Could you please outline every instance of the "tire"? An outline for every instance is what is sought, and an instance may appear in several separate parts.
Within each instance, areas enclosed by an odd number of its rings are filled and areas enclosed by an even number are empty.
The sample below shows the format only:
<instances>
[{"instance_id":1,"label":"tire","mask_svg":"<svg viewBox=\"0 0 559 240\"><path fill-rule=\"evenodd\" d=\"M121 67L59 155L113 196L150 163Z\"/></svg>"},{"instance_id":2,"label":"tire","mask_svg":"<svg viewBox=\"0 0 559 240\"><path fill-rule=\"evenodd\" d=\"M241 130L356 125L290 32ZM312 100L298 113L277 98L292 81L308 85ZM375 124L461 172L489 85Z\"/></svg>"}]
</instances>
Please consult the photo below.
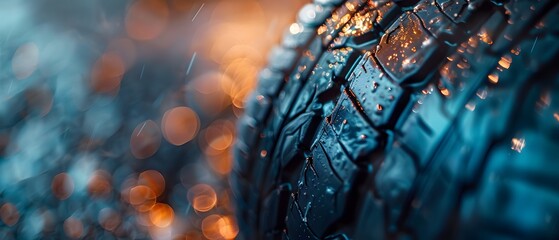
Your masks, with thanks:
<instances>
[{"instance_id":1,"label":"tire","mask_svg":"<svg viewBox=\"0 0 559 240\"><path fill-rule=\"evenodd\" d=\"M556 66L559 49L559 4L553 0L423 0L374 1L354 0L316 0L299 11L297 25L285 34L282 44L271 51L268 65L260 74L258 87L247 101L245 115L239 120L234 169L230 179L242 238L252 239L559 239L559 163L556 152L559 146L559 70Z\"/></svg>"}]
</instances>

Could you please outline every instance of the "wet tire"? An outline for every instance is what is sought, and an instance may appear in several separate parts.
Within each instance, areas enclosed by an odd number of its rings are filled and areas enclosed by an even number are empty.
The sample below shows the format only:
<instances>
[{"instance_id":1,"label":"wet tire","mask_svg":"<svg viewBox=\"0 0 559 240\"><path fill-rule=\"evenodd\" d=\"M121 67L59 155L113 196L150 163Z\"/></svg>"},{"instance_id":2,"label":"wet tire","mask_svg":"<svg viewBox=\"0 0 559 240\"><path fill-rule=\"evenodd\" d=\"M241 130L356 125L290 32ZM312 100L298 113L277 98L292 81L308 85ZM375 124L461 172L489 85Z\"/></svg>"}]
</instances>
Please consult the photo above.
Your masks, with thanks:
<instances>
[{"instance_id":1,"label":"wet tire","mask_svg":"<svg viewBox=\"0 0 559 240\"><path fill-rule=\"evenodd\" d=\"M559 52L559 5L553 0L424 0L373 1L351 0L316 0L298 12L298 22L287 31L281 44L272 50L268 65L260 74L258 87L247 101L245 115L239 120L234 169L230 179L235 199L241 236L248 239L559 239L559 231L559 69L557 63Z\"/></svg>"}]
</instances>

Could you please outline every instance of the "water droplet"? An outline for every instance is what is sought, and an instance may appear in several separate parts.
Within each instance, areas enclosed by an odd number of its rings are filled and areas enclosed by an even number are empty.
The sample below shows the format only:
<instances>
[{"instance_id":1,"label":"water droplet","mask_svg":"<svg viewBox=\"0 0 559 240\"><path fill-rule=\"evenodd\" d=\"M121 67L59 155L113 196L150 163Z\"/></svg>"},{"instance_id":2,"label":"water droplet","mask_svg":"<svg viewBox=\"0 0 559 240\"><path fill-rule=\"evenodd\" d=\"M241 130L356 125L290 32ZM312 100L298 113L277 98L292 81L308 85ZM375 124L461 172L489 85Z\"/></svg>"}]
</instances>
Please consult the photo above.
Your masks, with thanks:
<instances>
[{"instance_id":1,"label":"water droplet","mask_svg":"<svg viewBox=\"0 0 559 240\"><path fill-rule=\"evenodd\" d=\"M470 102L466 104L465 107L467 109L470 111L474 111L476 107L476 105L474 103Z\"/></svg>"},{"instance_id":2,"label":"water droplet","mask_svg":"<svg viewBox=\"0 0 559 240\"><path fill-rule=\"evenodd\" d=\"M506 55L502 57L501 58L499 62L498 61L499 66L504 67L502 68L508 69L510 66L512 62L512 59L510 55Z\"/></svg>"},{"instance_id":3,"label":"water droplet","mask_svg":"<svg viewBox=\"0 0 559 240\"><path fill-rule=\"evenodd\" d=\"M486 98L488 93L487 90L488 89L482 88L484 89L479 89L476 94L480 99L484 99Z\"/></svg>"},{"instance_id":4,"label":"water droplet","mask_svg":"<svg viewBox=\"0 0 559 240\"><path fill-rule=\"evenodd\" d=\"M440 88L440 90L441 94L445 96L449 96L450 95L450 91L446 88L442 87L444 88Z\"/></svg>"},{"instance_id":5,"label":"water droplet","mask_svg":"<svg viewBox=\"0 0 559 240\"><path fill-rule=\"evenodd\" d=\"M489 75L488 74L488 79L489 79L491 83L495 84L498 83L499 79L499 77L498 73L495 72L493 73Z\"/></svg>"},{"instance_id":6,"label":"water droplet","mask_svg":"<svg viewBox=\"0 0 559 240\"><path fill-rule=\"evenodd\" d=\"M511 149L520 153L525 146L525 139L521 138L512 138L511 143Z\"/></svg>"}]
</instances>

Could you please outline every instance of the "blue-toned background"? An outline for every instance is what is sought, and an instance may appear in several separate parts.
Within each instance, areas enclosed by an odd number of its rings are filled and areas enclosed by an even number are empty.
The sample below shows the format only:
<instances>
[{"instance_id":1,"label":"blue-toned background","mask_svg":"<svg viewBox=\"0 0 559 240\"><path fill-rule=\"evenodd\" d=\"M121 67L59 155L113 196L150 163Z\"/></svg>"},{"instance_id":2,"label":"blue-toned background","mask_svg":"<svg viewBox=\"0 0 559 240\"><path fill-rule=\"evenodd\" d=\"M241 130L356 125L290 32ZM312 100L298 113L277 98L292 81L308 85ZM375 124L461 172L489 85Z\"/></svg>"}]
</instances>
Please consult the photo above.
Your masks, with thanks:
<instances>
[{"instance_id":1,"label":"blue-toned background","mask_svg":"<svg viewBox=\"0 0 559 240\"><path fill-rule=\"evenodd\" d=\"M227 178L232 166L230 150L235 138L235 121L243 109L243 100L252 88L259 69L267 62L267 52L281 37L305 0L228 0L216 1L166 0L105 0L99 1L53 0L2 0L0 6L0 239L72 238L232 239L239 233L234 218Z\"/></svg>"}]
</instances>

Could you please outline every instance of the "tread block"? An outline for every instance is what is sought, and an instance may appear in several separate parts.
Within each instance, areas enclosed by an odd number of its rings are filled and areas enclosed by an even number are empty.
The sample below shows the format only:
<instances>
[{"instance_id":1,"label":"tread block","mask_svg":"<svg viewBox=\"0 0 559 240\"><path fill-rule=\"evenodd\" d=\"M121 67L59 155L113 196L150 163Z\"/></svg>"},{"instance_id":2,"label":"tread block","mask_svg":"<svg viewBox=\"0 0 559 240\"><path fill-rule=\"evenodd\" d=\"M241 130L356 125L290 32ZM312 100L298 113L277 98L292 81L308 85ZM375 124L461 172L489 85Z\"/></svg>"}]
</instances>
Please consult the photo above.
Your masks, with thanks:
<instances>
[{"instance_id":1,"label":"tread block","mask_svg":"<svg viewBox=\"0 0 559 240\"><path fill-rule=\"evenodd\" d=\"M285 227L285 218L287 214L288 207L290 196L292 189L291 184L287 183L279 185L277 189L267 196L263 201L263 213L261 213L261 216L266 216L267 220L261 221L260 229L266 234L277 232L281 232Z\"/></svg>"},{"instance_id":2,"label":"tread block","mask_svg":"<svg viewBox=\"0 0 559 240\"><path fill-rule=\"evenodd\" d=\"M239 129L238 140L242 141L246 146L253 146L256 142L259 136L259 130L257 126L255 125L257 124L256 120L248 116L243 116L238 122L237 127L238 131Z\"/></svg>"},{"instance_id":3,"label":"tread block","mask_svg":"<svg viewBox=\"0 0 559 240\"><path fill-rule=\"evenodd\" d=\"M349 195L351 191L350 187L358 175L359 170L350 160L337 142L336 137L329 125L323 124L323 132L318 143L314 145L311 157L307 158L306 166L303 168L299 182L297 192L294 196L294 203L297 207L299 216L308 228L318 237L324 237L328 228L342 217L347 211L346 207L348 202L354 200Z\"/></svg>"},{"instance_id":4,"label":"tread block","mask_svg":"<svg viewBox=\"0 0 559 240\"><path fill-rule=\"evenodd\" d=\"M260 72L259 77L258 91L265 95L271 96L272 97L276 96L285 82L284 78L284 74L280 73L282 72L275 71L269 68L265 68Z\"/></svg>"},{"instance_id":5,"label":"tread block","mask_svg":"<svg viewBox=\"0 0 559 240\"><path fill-rule=\"evenodd\" d=\"M257 122L254 124L260 124L262 123L269 112L271 107L271 99L268 97L257 92L253 92L248 98L247 100L248 100L246 104L246 110L245 114L253 118Z\"/></svg>"},{"instance_id":6,"label":"tread block","mask_svg":"<svg viewBox=\"0 0 559 240\"><path fill-rule=\"evenodd\" d=\"M324 46L328 46L333 39L333 36L337 36L341 30L351 18L352 15L357 11L359 6L362 5L365 0L347 0L344 4L332 11L331 15L332 17L326 19L325 23L318 28L318 34Z\"/></svg>"},{"instance_id":7,"label":"tread block","mask_svg":"<svg viewBox=\"0 0 559 240\"><path fill-rule=\"evenodd\" d=\"M237 202L237 206L239 207L239 204L242 209L239 209L238 213L242 215L245 213L244 208L248 207L247 204L249 202L248 197L248 192L250 184L248 182L242 174L237 172L238 171L232 171L231 174L233 177L230 178L230 183L232 187L232 192Z\"/></svg>"},{"instance_id":8,"label":"tread block","mask_svg":"<svg viewBox=\"0 0 559 240\"><path fill-rule=\"evenodd\" d=\"M302 93L301 87L303 86L306 81L309 74L313 74L312 71L315 64L325 64L321 61L326 61L331 56L327 54L322 56L323 47L320 44L319 39L315 38L309 47L309 50L304 53L296 65L296 71L294 71L290 74L287 82L274 103L282 117L284 117L288 115L289 110L300 95L297 93ZM320 59L317 63L317 58L320 57ZM279 129L278 127L273 129Z\"/></svg>"},{"instance_id":9,"label":"tread block","mask_svg":"<svg viewBox=\"0 0 559 240\"><path fill-rule=\"evenodd\" d=\"M388 127L392 125L400 110L400 104L405 98L405 91L397 84L393 82L383 72L377 64L374 59L366 55L354 72L355 79L351 80L350 87L353 96L359 105L358 108L363 111L376 127Z\"/></svg>"},{"instance_id":10,"label":"tread block","mask_svg":"<svg viewBox=\"0 0 559 240\"><path fill-rule=\"evenodd\" d=\"M307 26L315 27L323 23L331 14L332 8L327 5L322 5L309 3L302 7L297 16L299 22Z\"/></svg>"},{"instance_id":11,"label":"tread block","mask_svg":"<svg viewBox=\"0 0 559 240\"><path fill-rule=\"evenodd\" d=\"M374 198L372 191L368 191L362 196L363 200L363 205L362 209L358 215L357 226L357 230L353 236L353 239L385 239L385 232L387 228L385 221L385 215L383 201Z\"/></svg>"},{"instance_id":12,"label":"tread block","mask_svg":"<svg viewBox=\"0 0 559 240\"><path fill-rule=\"evenodd\" d=\"M312 27L304 27L301 31L294 33L293 34L290 30L286 30L283 36L282 41L282 45L289 48L301 48L301 49L307 45L316 34L316 29Z\"/></svg>"},{"instance_id":13,"label":"tread block","mask_svg":"<svg viewBox=\"0 0 559 240\"><path fill-rule=\"evenodd\" d=\"M304 210L301 209L297 202L294 195L291 195L291 201L289 211L287 219L287 233L284 239L305 239L316 240L321 239L315 235L309 228L307 224L303 218Z\"/></svg>"},{"instance_id":14,"label":"tread block","mask_svg":"<svg viewBox=\"0 0 559 240\"><path fill-rule=\"evenodd\" d=\"M310 108L323 108L319 105L311 106L315 103L328 102L324 97L334 97L325 92L332 92L332 94L339 94L340 82L345 77L352 67L352 62L356 60L359 56L358 52L350 48L345 48L341 49L336 49L324 53L318 62L316 67L312 72L309 78L310 83L305 85L298 95L294 96L293 104L283 104L283 111L290 111L289 116L291 119ZM282 104L283 101L279 100L277 104Z\"/></svg>"},{"instance_id":15,"label":"tread block","mask_svg":"<svg viewBox=\"0 0 559 240\"><path fill-rule=\"evenodd\" d=\"M512 233L516 236L522 236L534 239L554 239L559 233L558 223L559 211L559 200L557 174L552 172L556 169L556 159L550 159L544 156L552 156L557 144L552 140L542 141L532 134L526 136L526 146L520 153L515 150L511 149L511 143L507 141L497 146L488 159L488 165L481 179L481 188L475 192L469 193L466 199L470 205L461 212L462 231L467 231L482 224L485 228L494 229L504 232Z\"/></svg>"},{"instance_id":16,"label":"tread block","mask_svg":"<svg viewBox=\"0 0 559 240\"><path fill-rule=\"evenodd\" d=\"M328 236L323 239L327 240L348 240L350 239L347 235L342 233L343 234L337 234Z\"/></svg>"},{"instance_id":17,"label":"tread block","mask_svg":"<svg viewBox=\"0 0 559 240\"><path fill-rule=\"evenodd\" d=\"M407 12L396 22L390 27L385 35L381 38L381 42L377 47L375 55L381 65L396 82L401 83L412 83L422 81L424 76L428 72L426 67L430 59L434 57L440 47L439 43L423 28L421 20L413 13Z\"/></svg>"},{"instance_id":18,"label":"tread block","mask_svg":"<svg viewBox=\"0 0 559 240\"><path fill-rule=\"evenodd\" d=\"M377 17L375 20L376 25L378 26L384 31L388 29L394 20L398 18L398 17L402 12L401 8L392 2L387 2L383 4L378 4L380 3L373 2L373 4L376 4L376 9Z\"/></svg>"},{"instance_id":19,"label":"tread block","mask_svg":"<svg viewBox=\"0 0 559 240\"><path fill-rule=\"evenodd\" d=\"M315 3L318 4L325 6L337 6L343 3L345 1L343 0L314 0Z\"/></svg>"},{"instance_id":20,"label":"tread block","mask_svg":"<svg viewBox=\"0 0 559 240\"><path fill-rule=\"evenodd\" d=\"M452 214L458 206L459 194L463 186L463 171L471 156L465 146L466 144L455 130L450 137L445 138L445 142L430 161L428 168L421 169L422 174L416 181L416 192L411 203L411 209L408 215L406 225L415 232L419 239L433 239L439 237L439 234L449 227L449 224L453 217ZM435 226L431 226L434 221L440 222Z\"/></svg>"},{"instance_id":21,"label":"tread block","mask_svg":"<svg viewBox=\"0 0 559 240\"><path fill-rule=\"evenodd\" d=\"M268 59L269 67L275 70L281 71L286 72L284 71L289 71L293 66L294 65L298 55L296 51L292 49L284 47L279 47L279 46L272 49Z\"/></svg>"},{"instance_id":22,"label":"tread block","mask_svg":"<svg viewBox=\"0 0 559 240\"><path fill-rule=\"evenodd\" d=\"M553 8L555 1L553 0L541 0L537 1L523 0L512 0L503 5L510 17L507 22L508 23L499 37L497 38L492 46L492 50L497 53L503 53L511 48L515 41L519 40L521 35L530 28L530 26L536 25L539 18L541 18L544 13ZM532 12L527 13L525 9L530 9Z\"/></svg>"},{"instance_id":23,"label":"tread block","mask_svg":"<svg viewBox=\"0 0 559 240\"><path fill-rule=\"evenodd\" d=\"M422 25L434 36L438 39L442 41L450 41L455 42L458 38L456 35L460 36L465 35L465 31L460 31L461 29L443 13L439 9L436 5L436 2L433 0L422 0L418 5L414 7L414 13L418 16L421 21Z\"/></svg>"},{"instance_id":24,"label":"tread block","mask_svg":"<svg viewBox=\"0 0 559 240\"><path fill-rule=\"evenodd\" d=\"M403 124L399 133L402 136L399 139L400 143L418 159L418 164L421 168L426 165L429 158L439 144L439 142L448 128L451 122L451 120L444 110L443 98L439 93L433 92L421 97L421 104L416 105L414 110L412 111Z\"/></svg>"},{"instance_id":25,"label":"tread block","mask_svg":"<svg viewBox=\"0 0 559 240\"><path fill-rule=\"evenodd\" d=\"M235 160L233 165L233 169L244 175L250 175L252 172L252 164L250 161L249 148L244 142L240 141L237 138L233 152L233 156Z\"/></svg>"},{"instance_id":26,"label":"tread block","mask_svg":"<svg viewBox=\"0 0 559 240\"><path fill-rule=\"evenodd\" d=\"M330 123L340 142L349 153L353 161L358 161L366 156L370 155L373 151L378 149L382 142L381 135L362 118L355 106L353 106L347 94L343 93L334 109L330 119Z\"/></svg>"},{"instance_id":27,"label":"tread block","mask_svg":"<svg viewBox=\"0 0 559 240\"><path fill-rule=\"evenodd\" d=\"M457 23L466 23L470 18L473 13L483 4L484 0L435 0L438 5L443 11L445 15L453 21Z\"/></svg>"},{"instance_id":28,"label":"tread block","mask_svg":"<svg viewBox=\"0 0 559 240\"><path fill-rule=\"evenodd\" d=\"M410 191L418 171L416 167L413 159L400 148L394 148L392 152L388 154L387 158L383 162L379 169L375 179L375 183L376 189L385 203L391 207L391 223L394 224L405 202Z\"/></svg>"},{"instance_id":29,"label":"tread block","mask_svg":"<svg viewBox=\"0 0 559 240\"><path fill-rule=\"evenodd\" d=\"M356 177L357 167L354 163L347 160L351 160L347 156L349 155L341 146L334 131L331 126L323 122L320 135L316 144L321 144L313 146L313 156L315 152L314 148L320 147L324 149L325 155L330 161L329 162L337 176L345 181L351 182Z\"/></svg>"},{"instance_id":30,"label":"tread block","mask_svg":"<svg viewBox=\"0 0 559 240\"><path fill-rule=\"evenodd\" d=\"M281 166L285 167L290 164L291 161L295 160L295 156L300 155L306 149L310 149L311 147L312 134L308 134L315 131L312 129L316 129L319 124L320 119L312 111L301 115L287 124L284 128L278 142L277 159L281 162Z\"/></svg>"}]
</instances>

